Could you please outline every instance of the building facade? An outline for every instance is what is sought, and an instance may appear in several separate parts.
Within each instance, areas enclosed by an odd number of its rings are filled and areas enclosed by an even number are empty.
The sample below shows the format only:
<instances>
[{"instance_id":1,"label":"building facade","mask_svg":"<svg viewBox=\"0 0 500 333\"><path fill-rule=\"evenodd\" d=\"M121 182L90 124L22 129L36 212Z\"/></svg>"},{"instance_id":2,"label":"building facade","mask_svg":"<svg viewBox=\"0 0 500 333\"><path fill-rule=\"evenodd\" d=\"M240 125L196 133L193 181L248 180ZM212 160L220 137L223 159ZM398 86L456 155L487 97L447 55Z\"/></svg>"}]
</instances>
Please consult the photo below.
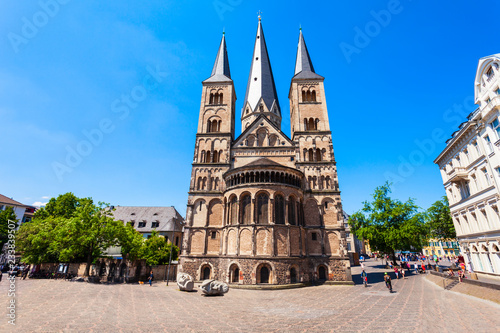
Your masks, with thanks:
<instances>
[{"instance_id":1,"label":"building facade","mask_svg":"<svg viewBox=\"0 0 500 333\"><path fill-rule=\"evenodd\" d=\"M247 284L286 284L309 281L314 278L335 281L350 281L350 267L347 253L338 180L322 76L315 73L303 36L300 31L294 75L289 88L291 139L281 131L282 112L278 98L261 22L259 18L250 73L241 115L242 134L235 138L236 93L230 72L225 37L223 36L211 75L203 84L201 103L192 170L182 254L180 258L180 271L190 274L197 280L212 278L230 283Z\"/></svg>"},{"instance_id":2,"label":"building facade","mask_svg":"<svg viewBox=\"0 0 500 333\"><path fill-rule=\"evenodd\" d=\"M17 201L0 194L0 210L4 210L8 207L12 207L16 216L18 220L17 231L21 224L27 222L31 221L36 210L36 207L23 204Z\"/></svg>"},{"instance_id":3,"label":"building facade","mask_svg":"<svg viewBox=\"0 0 500 333\"><path fill-rule=\"evenodd\" d=\"M455 239L437 240L439 239L430 239L426 246L423 247L422 252L425 256L430 256L430 257L434 256L441 257L454 257L460 255L460 250L458 241Z\"/></svg>"},{"instance_id":4,"label":"building facade","mask_svg":"<svg viewBox=\"0 0 500 333\"><path fill-rule=\"evenodd\" d=\"M115 220L120 220L125 223L130 223L136 230L142 234L144 238L149 238L155 229L159 235L163 236L169 241L180 248L182 243L182 238L184 219L173 206L169 207L156 207L134 206L113 206L113 216ZM115 253L119 253L119 249L115 249Z\"/></svg>"},{"instance_id":5,"label":"building facade","mask_svg":"<svg viewBox=\"0 0 500 333\"><path fill-rule=\"evenodd\" d=\"M500 74L500 55L498 54L479 59L474 85L475 103L480 106L469 115L465 121L446 143L446 147L434 162L439 165L443 181L462 254L466 262L470 264L475 272L486 274L500 278L500 186Z\"/></svg>"}]
</instances>

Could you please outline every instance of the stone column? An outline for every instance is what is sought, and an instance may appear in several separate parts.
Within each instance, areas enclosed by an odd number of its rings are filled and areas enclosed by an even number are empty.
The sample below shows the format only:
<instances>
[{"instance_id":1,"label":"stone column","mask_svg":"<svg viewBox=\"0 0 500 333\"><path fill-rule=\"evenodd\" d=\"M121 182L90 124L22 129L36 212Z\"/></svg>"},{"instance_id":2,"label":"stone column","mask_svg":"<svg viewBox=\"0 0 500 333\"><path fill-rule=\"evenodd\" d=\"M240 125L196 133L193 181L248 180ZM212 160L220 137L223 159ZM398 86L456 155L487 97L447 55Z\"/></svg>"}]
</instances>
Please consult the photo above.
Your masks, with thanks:
<instances>
[{"instance_id":1,"label":"stone column","mask_svg":"<svg viewBox=\"0 0 500 333\"><path fill-rule=\"evenodd\" d=\"M253 198L251 200L251 215L250 220L252 224L255 224L256 222L257 213L256 200L257 199Z\"/></svg>"},{"instance_id":2,"label":"stone column","mask_svg":"<svg viewBox=\"0 0 500 333\"><path fill-rule=\"evenodd\" d=\"M271 228L271 245L272 247L271 252L271 256L274 257L276 256L276 244L275 240L276 236L275 232L275 228L273 225Z\"/></svg>"},{"instance_id":3,"label":"stone column","mask_svg":"<svg viewBox=\"0 0 500 333\"><path fill-rule=\"evenodd\" d=\"M275 224L274 209L274 199L269 199L268 210L268 223L272 225Z\"/></svg>"},{"instance_id":4,"label":"stone column","mask_svg":"<svg viewBox=\"0 0 500 333\"><path fill-rule=\"evenodd\" d=\"M284 213L285 225L290 225L288 217L289 204L289 200L284 200L284 208L285 212Z\"/></svg>"}]
</instances>

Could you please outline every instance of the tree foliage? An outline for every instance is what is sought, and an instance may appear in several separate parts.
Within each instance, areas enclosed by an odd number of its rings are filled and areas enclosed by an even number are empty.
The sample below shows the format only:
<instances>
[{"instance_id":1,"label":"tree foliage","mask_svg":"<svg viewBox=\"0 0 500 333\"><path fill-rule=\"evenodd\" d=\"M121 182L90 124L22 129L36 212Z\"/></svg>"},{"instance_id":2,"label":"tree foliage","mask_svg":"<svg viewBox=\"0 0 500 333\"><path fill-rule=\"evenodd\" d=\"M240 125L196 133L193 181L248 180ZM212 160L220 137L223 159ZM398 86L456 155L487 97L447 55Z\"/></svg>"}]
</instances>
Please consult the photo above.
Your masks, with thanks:
<instances>
[{"instance_id":1,"label":"tree foliage","mask_svg":"<svg viewBox=\"0 0 500 333\"><path fill-rule=\"evenodd\" d=\"M439 240L452 239L456 238L456 233L452 218L450 212L448 200L445 195L441 200L436 201L426 212L426 222L428 227L428 231L429 237L439 239Z\"/></svg>"},{"instance_id":2,"label":"tree foliage","mask_svg":"<svg viewBox=\"0 0 500 333\"><path fill-rule=\"evenodd\" d=\"M8 225L9 220L14 222L17 226L18 221L17 217L13 208L9 206L9 207L4 208L6 209L0 211L0 250L2 249L3 245L7 242L8 238L8 233L9 229Z\"/></svg>"},{"instance_id":3,"label":"tree foliage","mask_svg":"<svg viewBox=\"0 0 500 333\"><path fill-rule=\"evenodd\" d=\"M168 243L165 237L159 235L156 230L153 230L151 237L145 241L141 257L146 260L147 265L153 266L155 265L168 264L170 256L170 251L172 251L172 260L177 260L178 253L179 249L171 243Z\"/></svg>"},{"instance_id":4,"label":"tree foliage","mask_svg":"<svg viewBox=\"0 0 500 333\"><path fill-rule=\"evenodd\" d=\"M374 192L372 202L365 201L361 210L350 216L349 223L352 232L360 239L368 240L372 250L379 251L385 253L392 254L394 260L394 252L397 250L412 250L421 249L422 245L425 240L425 231L426 231L423 214L419 213L413 199L409 199L404 203L389 197L391 183L387 183L376 188Z\"/></svg>"},{"instance_id":5,"label":"tree foliage","mask_svg":"<svg viewBox=\"0 0 500 333\"><path fill-rule=\"evenodd\" d=\"M98 258L105 255L105 250L112 246L121 246L122 255L129 260L146 259L148 265L156 265L168 263L171 249L172 251L172 260L176 260L179 249L166 241L164 237L160 236L154 230L152 237L145 241L142 235L129 224L125 225L122 221L115 220L108 205L103 203L94 204L92 198L77 198L73 193L66 193L50 200L47 205L36 212L33 221L23 224L17 234L16 246L22 254L22 262L37 264L45 262L86 262L87 264L84 276L89 274L91 264Z\"/></svg>"}]
</instances>

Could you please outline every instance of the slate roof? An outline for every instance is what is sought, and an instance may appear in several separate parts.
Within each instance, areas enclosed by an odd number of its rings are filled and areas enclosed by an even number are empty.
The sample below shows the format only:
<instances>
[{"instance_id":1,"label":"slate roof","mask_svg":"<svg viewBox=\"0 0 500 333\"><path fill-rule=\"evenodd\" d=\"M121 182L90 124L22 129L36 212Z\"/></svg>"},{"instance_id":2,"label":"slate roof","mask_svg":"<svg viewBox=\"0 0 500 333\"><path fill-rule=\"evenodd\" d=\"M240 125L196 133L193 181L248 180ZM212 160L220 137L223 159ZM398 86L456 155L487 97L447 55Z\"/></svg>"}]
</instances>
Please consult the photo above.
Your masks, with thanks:
<instances>
[{"instance_id":1,"label":"slate roof","mask_svg":"<svg viewBox=\"0 0 500 333\"><path fill-rule=\"evenodd\" d=\"M217 55L213 68L210 78L209 78L202 82L232 82L230 72L228 57L225 39L225 33L223 35Z\"/></svg>"},{"instance_id":2,"label":"slate roof","mask_svg":"<svg viewBox=\"0 0 500 333\"><path fill-rule=\"evenodd\" d=\"M254 166L278 166L283 167L285 166L281 164L271 160L267 158L260 158L260 159L253 161L243 166L243 167Z\"/></svg>"},{"instance_id":3,"label":"slate roof","mask_svg":"<svg viewBox=\"0 0 500 333\"><path fill-rule=\"evenodd\" d=\"M276 104L277 112L281 117L281 112L279 104L267 48L262 27L261 21L259 20L250 72L247 87L245 98L243 105L242 115L248 102L252 110L250 111L255 111L258 103L261 97L268 110L272 110L273 104Z\"/></svg>"},{"instance_id":4,"label":"slate roof","mask_svg":"<svg viewBox=\"0 0 500 333\"><path fill-rule=\"evenodd\" d=\"M0 203L3 204L11 205L15 206L19 206L28 207L28 205L23 204L17 201L7 197L1 194L0 195Z\"/></svg>"},{"instance_id":5,"label":"slate roof","mask_svg":"<svg viewBox=\"0 0 500 333\"><path fill-rule=\"evenodd\" d=\"M175 227L175 231L182 231L182 225L184 221L183 217L180 215L174 207L155 207L133 206L115 206L114 208L113 215L115 220L121 220L124 222L134 221L134 228L142 233L151 232L154 228L159 232L163 232L172 231ZM159 227L155 228L152 227L152 222L156 221L159 221ZM138 227L139 223L144 221L146 222L146 226L141 228Z\"/></svg>"},{"instance_id":6,"label":"slate roof","mask_svg":"<svg viewBox=\"0 0 500 333\"><path fill-rule=\"evenodd\" d=\"M297 51L294 79L323 79L323 77L315 73L313 65L309 55L305 41L301 30L300 30L298 46Z\"/></svg>"}]
</instances>

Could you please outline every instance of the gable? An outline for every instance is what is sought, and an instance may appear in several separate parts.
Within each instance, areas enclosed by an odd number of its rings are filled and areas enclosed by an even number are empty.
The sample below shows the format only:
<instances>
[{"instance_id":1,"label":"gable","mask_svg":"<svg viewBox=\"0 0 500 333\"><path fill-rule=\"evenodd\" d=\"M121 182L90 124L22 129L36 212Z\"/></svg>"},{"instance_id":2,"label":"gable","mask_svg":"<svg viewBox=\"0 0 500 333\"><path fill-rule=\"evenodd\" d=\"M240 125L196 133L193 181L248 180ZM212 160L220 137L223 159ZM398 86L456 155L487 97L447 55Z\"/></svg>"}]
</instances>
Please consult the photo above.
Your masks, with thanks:
<instances>
[{"instance_id":1,"label":"gable","mask_svg":"<svg viewBox=\"0 0 500 333\"><path fill-rule=\"evenodd\" d=\"M289 147L293 146L293 142L275 125L265 116L261 115L249 126L245 130L234 142L232 148L251 147Z\"/></svg>"}]
</instances>

